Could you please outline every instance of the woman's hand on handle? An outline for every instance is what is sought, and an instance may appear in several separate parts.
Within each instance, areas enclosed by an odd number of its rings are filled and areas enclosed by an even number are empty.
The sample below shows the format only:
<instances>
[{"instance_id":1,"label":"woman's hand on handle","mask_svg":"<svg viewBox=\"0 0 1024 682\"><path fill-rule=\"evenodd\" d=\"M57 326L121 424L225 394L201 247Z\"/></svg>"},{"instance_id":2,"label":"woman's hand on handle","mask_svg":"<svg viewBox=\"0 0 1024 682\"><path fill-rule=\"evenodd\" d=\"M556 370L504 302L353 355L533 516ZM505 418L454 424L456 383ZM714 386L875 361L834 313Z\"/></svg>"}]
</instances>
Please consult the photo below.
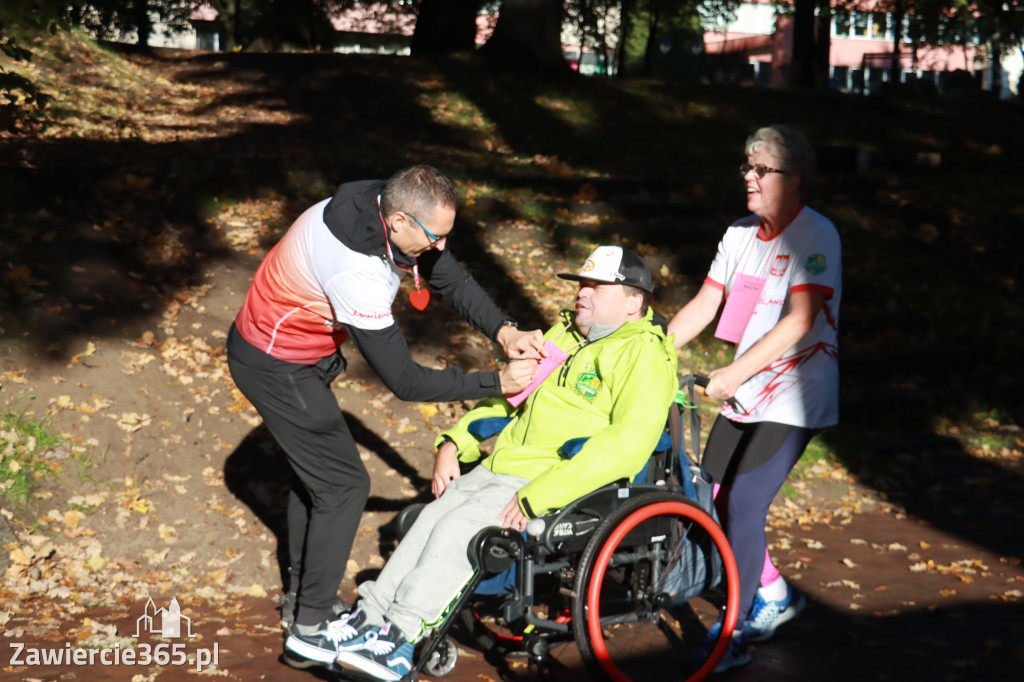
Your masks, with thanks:
<instances>
[{"instance_id":1,"label":"woman's hand on handle","mask_svg":"<svg viewBox=\"0 0 1024 682\"><path fill-rule=\"evenodd\" d=\"M747 379L736 372L732 365L730 365L710 372L708 385L705 390L705 395L713 399L724 402L734 397L741 384Z\"/></svg>"}]
</instances>

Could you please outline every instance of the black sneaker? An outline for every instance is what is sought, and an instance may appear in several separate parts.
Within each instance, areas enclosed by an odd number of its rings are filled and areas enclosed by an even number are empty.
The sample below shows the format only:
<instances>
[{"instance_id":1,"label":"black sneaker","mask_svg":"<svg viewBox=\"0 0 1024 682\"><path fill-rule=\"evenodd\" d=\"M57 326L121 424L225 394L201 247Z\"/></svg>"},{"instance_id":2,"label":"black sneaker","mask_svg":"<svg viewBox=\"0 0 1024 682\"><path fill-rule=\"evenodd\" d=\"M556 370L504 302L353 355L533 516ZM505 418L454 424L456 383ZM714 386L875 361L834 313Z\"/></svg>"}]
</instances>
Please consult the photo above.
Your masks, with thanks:
<instances>
[{"instance_id":1,"label":"black sneaker","mask_svg":"<svg viewBox=\"0 0 1024 682\"><path fill-rule=\"evenodd\" d=\"M375 678L389 682L397 682L410 673L415 645L404 637L399 629L389 622L382 627L369 630L358 639L359 648L350 650L342 649L337 656L337 664L344 668L359 670Z\"/></svg>"},{"instance_id":2,"label":"black sneaker","mask_svg":"<svg viewBox=\"0 0 1024 682\"><path fill-rule=\"evenodd\" d=\"M314 631L303 632L308 629L295 623L291 626L285 644L285 655L290 665L301 668L316 664L329 665L335 661L342 645L358 636L366 616L360 609L335 619L322 621Z\"/></svg>"},{"instance_id":3,"label":"black sneaker","mask_svg":"<svg viewBox=\"0 0 1024 682\"><path fill-rule=\"evenodd\" d=\"M280 608L281 616L281 627L286 630L290 628L295 621L298 608L297 595L295 592L288 592L283 596ZM331 619L334 619L353 610L353 605L341 598L337 598L335 603L332 607L332 614Z\"/></svg>"}]
</instances>

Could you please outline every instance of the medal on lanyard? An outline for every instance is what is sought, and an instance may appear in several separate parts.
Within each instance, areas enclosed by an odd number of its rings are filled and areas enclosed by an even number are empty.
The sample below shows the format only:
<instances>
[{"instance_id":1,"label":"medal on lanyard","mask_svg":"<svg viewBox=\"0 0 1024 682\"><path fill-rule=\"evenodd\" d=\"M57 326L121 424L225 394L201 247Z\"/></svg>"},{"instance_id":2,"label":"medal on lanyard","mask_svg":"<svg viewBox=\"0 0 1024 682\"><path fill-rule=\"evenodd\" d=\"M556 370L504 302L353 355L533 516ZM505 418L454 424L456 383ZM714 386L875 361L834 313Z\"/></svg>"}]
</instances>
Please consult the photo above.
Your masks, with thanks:
<instances>
[{"instance_id":1,"label":"medal on lanyard","mask_svg":"<svg viewBox=\"0 0 1024 682\"><path fill-rule=\"evenodd\" d=\"M410 292L409 297L411 305L417 310L422 311L429 305L430 295L429 289L421 288L420 277L418 271L418 265L414 260L414 266L410 268L397 264L394 260L389 241L387 231L387 226L380 208L380 196L378 195L377 200L380 216L385 234L385 244L387 255L392 264L404 270L413 274L414 280L414 290Z\"/></svg>"}]
</instances>

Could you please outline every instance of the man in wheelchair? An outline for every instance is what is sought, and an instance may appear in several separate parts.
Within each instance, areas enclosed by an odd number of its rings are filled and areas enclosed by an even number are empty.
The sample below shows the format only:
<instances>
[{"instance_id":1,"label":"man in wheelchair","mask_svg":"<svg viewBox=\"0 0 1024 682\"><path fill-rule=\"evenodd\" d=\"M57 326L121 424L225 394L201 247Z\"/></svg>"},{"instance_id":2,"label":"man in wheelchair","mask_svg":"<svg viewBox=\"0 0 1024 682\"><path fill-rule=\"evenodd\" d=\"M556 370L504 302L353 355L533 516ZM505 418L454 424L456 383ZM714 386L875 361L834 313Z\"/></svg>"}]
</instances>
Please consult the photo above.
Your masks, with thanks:
<instances>
[{"instance_id":1,"label":"man in wheelchair","mask_svg":"<svg viewBox=\"0 0 1024 682\"><path fill-rule=\"evenodd\" d=\"M432 486L437 499L425 507L376 580L361 584L356 609L308 644L319 651L335 649L337 665L385 680L398 680L410 672L415 644L437 626L446 608L474 575L466 550L470 541L483 527L494 526L524 530L528 520L563 507L588 492L623 478L632 478L642 470L664 429L665 416L678 388L676 352L672 343L653 319L649 304L654 287L651 274L638 253L618 247L604 245L593 252L578 273L558 276L579 282L574 311L564 311L560 322L545 333L549 357L537 368L551 370L545 378L538 376L537 387L516 408L505 398L483 400L451 429L440 436ZM462 477L457 463L480 460L479 441L488 435L468 426L482 419L509 419L490 455ZM559 450L569 438L588 438L572 458Z\"/></svg>"}]
</instances>

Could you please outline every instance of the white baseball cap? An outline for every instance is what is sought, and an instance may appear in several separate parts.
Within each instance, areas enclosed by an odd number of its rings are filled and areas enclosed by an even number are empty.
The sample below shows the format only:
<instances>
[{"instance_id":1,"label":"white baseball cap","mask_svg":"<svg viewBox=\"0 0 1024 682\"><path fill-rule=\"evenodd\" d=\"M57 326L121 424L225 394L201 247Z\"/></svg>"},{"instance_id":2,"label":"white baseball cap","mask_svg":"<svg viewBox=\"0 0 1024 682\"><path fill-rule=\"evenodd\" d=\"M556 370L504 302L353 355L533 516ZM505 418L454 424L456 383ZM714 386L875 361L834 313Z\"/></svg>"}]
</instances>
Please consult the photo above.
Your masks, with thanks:
<instances>
[{"instance_id":1,"label":"white baseball cap","mask_svg":"<svg viewBox=\"0 0 1024 682\"><path fill-rule=\"evenodd\" d=\"M653 277L642 258L634 251L617 246L599 246L587 259L578 273L559 273L558 277L569 280L589 280L597 282L630 285L652 293L654 289Z\"/></svg>"}]
</instances>

